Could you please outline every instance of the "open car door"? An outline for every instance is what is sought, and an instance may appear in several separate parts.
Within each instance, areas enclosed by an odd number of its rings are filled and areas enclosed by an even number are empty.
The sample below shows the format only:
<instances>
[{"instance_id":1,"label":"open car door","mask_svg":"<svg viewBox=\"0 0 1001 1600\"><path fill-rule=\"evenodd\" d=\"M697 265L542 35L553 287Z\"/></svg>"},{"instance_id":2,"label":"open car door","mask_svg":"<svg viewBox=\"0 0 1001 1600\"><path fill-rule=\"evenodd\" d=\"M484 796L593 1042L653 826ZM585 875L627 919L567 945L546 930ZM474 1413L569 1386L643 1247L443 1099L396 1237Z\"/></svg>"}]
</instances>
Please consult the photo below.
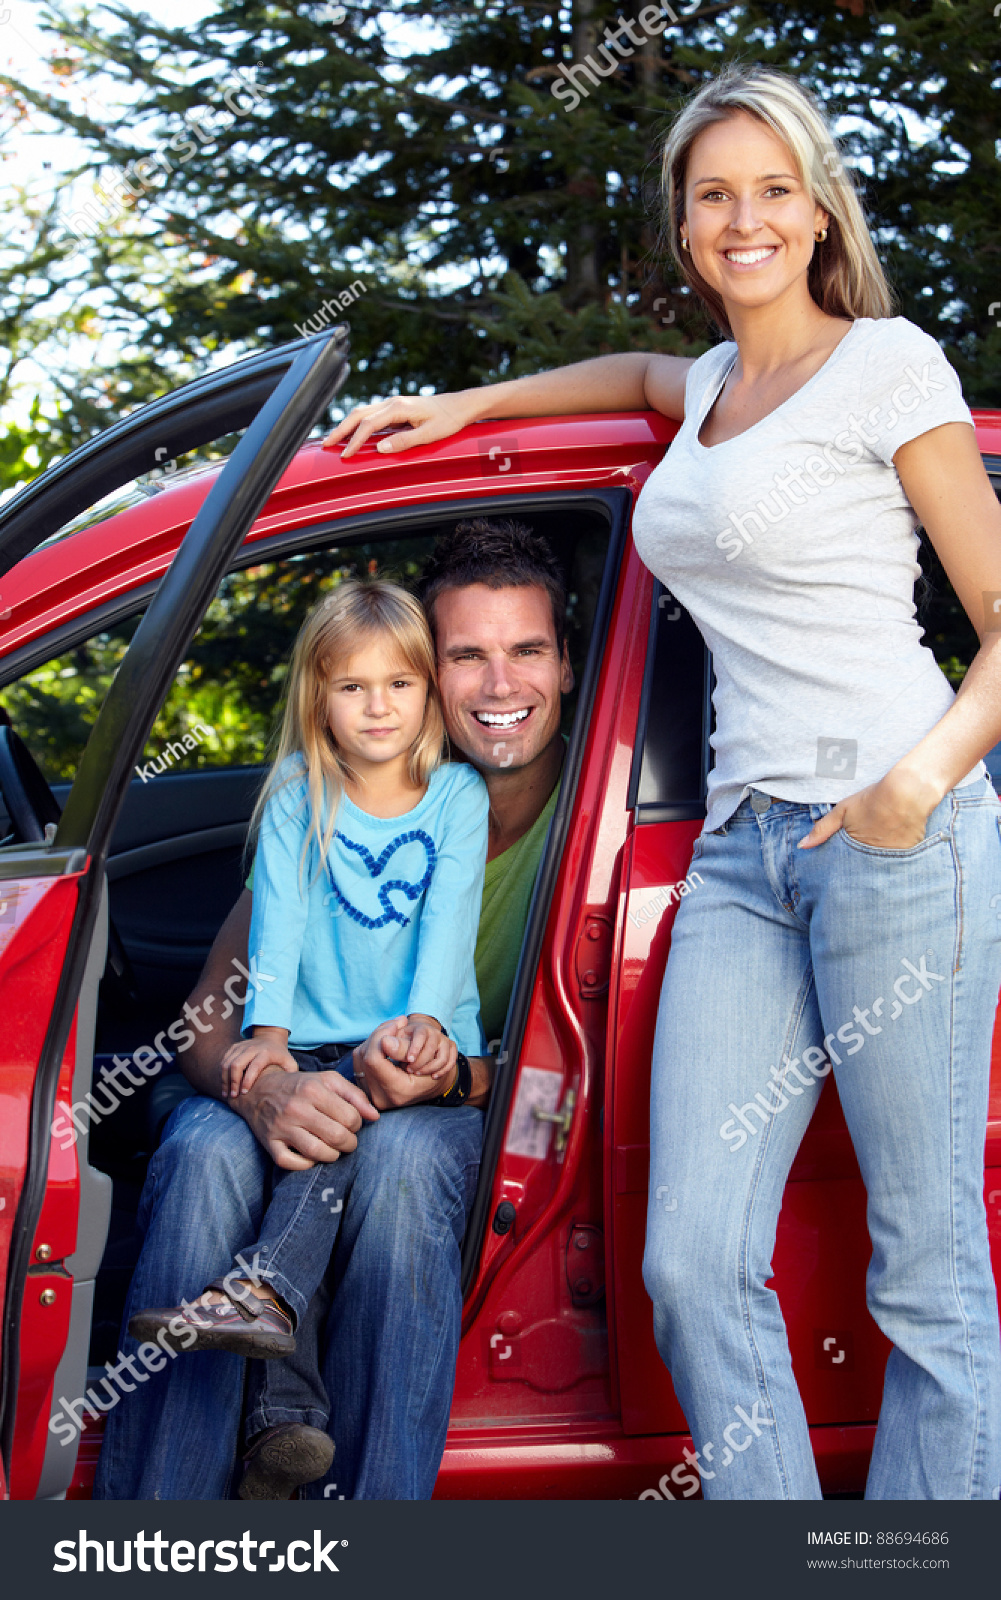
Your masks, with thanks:
<instances>
[{"instance_id":1,"label":"open car door","mask_svg":"<svg viewBox=\"0 0 1001 1600\"><path fill-rule=\"evenodd\" d=\"M0 1396L0 1487L5 1498L61 1497L70 1483L76 1452L61 1449L48 1430L53 1392L73 1397L84 1393L93 1282L102 1255L110 1207L110 1181L88 1165L85 1134L67 1146L51 1136L55 1115L90 1089L97 990L109 948L105 865L113 827L153 722L217 587L260 510L346 375L347 332L342 328L249 359L146 406L54 467L12 501L0 519L0 581L19 561L101 496L161 462L242 427L246 429L199 511L147 609L98 716L61 815L44 778L12 728L0 727L0 901L0 1273L4 1286ZM0 598L0 629L10 614Z\"/></svg>"}]
</instances>

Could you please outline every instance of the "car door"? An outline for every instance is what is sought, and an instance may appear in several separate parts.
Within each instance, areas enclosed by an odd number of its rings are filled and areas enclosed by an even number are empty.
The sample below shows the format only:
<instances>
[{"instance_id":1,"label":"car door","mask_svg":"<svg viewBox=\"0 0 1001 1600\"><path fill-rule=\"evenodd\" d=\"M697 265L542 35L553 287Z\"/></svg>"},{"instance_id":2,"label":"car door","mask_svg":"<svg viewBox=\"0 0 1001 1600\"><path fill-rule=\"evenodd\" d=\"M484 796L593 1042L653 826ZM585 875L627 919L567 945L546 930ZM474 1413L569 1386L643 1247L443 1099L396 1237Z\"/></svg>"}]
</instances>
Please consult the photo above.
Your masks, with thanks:
<instances>
[{"instance_id":1,"label":"car door","mask_svg":"<svg viewBox=\"0 0 1001 1600\"><path fill-rule=\"evenodd\" d=\"M22 1498L65 1491L72 1460L54 1465L47 1425L53 1385L63 1382L70 1397L81 1392L86 1343L74 1374L61 1359L75 1319L90 1320L90 1299L107 1223L107 1182L88 1167L84 1137L61 1149L50 1133L56 1096L72 1098L75 1077L91 1067L97 984L104 966L107 940L106 865L112 831L153 720L234 552L346 373L346 330L341 329L252 358L150 405L75 452L16 498L0 518L0 583L10 574L2 621L16 634L16 564L79 512L138 473L235 429L247 429L211 489L147 607L94 725L58 821L45 828L46 806L31 759L5 729L6 810L23 814L12 841L0 846L0 1086L7 1114L0 1120L0 1264L5 1288L0 1403L0 1470L5 1494Z\"/></svg>"}]
</instances>

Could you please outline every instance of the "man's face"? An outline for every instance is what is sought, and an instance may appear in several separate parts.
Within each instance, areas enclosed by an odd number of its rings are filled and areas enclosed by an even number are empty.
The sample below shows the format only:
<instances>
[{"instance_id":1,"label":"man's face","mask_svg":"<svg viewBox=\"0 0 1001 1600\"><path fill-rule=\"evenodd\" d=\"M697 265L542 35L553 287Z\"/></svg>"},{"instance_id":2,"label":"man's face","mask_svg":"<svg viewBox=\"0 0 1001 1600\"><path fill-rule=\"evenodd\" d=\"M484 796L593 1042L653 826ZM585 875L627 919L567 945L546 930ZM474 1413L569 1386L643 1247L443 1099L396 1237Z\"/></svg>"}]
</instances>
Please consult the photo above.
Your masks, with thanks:
<instances>
[{"instance_id":1,"label":"man's face","mask_svg":"<svg viewBox=\"0 0 1001 1600\"><path fill-rule=\"evenodd\" d=\"M523 768L533 761L559 733L562 695L574 686L566 651L558 652L550 598L542 587L508 587L497 589L475 584L445 591L435 603L439 680L447 731L455 747L484 772Z\"/></svg>"}]
</instances>

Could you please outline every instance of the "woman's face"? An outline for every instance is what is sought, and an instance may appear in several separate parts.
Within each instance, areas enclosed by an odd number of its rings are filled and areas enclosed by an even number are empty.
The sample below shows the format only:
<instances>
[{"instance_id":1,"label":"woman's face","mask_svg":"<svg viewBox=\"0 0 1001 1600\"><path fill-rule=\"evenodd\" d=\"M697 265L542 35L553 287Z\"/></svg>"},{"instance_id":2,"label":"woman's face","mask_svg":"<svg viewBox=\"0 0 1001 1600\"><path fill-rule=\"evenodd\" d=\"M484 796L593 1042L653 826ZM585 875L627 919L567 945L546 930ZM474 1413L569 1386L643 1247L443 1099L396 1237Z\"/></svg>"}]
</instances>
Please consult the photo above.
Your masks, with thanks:
<instances>
[{"instance_id":1,"label":"woman's face","mask_svg":"<svg viewBox=\"0 0 1001 1600\"><path fill-rule=\"evenodd\" d=\"M691 145L686 173L683 235L688 237L692 261L706 283L716 290L728 308L751 310L801 294L809 299L806 275L815 246L815 232L828 225L828 215L812 198L798 175L790 150L767 125L741 111L703 131Z\"/></svg>"}]
</instances>

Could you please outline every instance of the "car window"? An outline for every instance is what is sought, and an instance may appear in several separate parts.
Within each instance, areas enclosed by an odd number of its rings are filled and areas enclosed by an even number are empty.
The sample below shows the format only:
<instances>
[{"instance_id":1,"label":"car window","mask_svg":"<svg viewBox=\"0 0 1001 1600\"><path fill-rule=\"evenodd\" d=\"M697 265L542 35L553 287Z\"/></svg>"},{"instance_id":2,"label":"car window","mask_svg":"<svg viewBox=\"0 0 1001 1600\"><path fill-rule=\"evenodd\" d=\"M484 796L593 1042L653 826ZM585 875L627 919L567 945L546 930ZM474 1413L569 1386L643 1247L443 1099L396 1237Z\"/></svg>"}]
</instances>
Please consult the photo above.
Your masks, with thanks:
<instances>
[{"instance_id":1,"label":"car window","mask_svg":"<svg viewBox=\"0 0 1001 1600\"><path fill-rule=\"evenodd\" d=\"M629 800L639 822L656 822L694 818L703 814L711 755L711 664L709 654L691 617L670 592L655 584L649 644Z\"/></svg>"},{"instance_id":2,"label":"car window","mask_svg":"<svg viewBox=\"0 0 1001 1600\"><path fill-rule=\"evenodd\" d=\"M36 547L43 548L63 540L83 530L97 525L170 488L218 469L222 462L234 450L244 430L237 430L196 451L189 452L177 459L167 459L166 448L155 453L163 458L159 466L111 492L71 519Z\"/></svg>"},{"instance_id":3,"label":"car window","mask_svg":"<svg viewBox=\"0 0 1001 1600\"><path fill-rule=\"evenodd\" d=\"M310 608L344 578L379 574L413 589L441 528L431 523L410 537L361 539L261 561L232 572L222 582L157 717L136 772L145 783L162 774L259 765L267 762L294 638ZM52 785L71 783L94 721L143 612L99 631L0 690L0 703ZM580 686L608 541L607 520L592 515L547 512L531 522L546 534L568 577L567 639L576 685ZM577 689L564 706L564 730L570 731Z\"/></svg>"}]
</instances>

